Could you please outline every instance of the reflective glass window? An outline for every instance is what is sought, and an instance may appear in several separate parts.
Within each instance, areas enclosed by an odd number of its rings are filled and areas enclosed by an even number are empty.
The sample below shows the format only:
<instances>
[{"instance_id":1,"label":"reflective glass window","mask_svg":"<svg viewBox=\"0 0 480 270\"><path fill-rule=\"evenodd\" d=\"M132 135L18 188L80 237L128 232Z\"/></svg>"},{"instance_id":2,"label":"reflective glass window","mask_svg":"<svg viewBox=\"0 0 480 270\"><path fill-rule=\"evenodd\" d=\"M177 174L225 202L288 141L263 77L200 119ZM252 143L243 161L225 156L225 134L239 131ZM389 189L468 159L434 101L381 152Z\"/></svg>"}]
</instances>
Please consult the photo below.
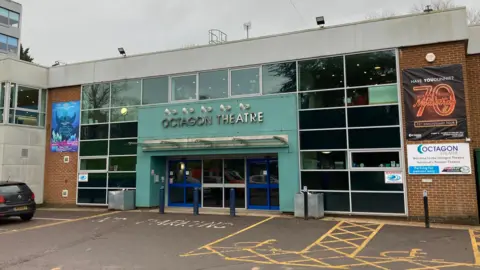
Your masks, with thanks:
<instances>
[{"instance_id":1,"label":"reflective glass window","mask_svg":"<svg viewBox=\"0 0 480 270\"><path fill-rule=\"evenodd\" d=\"M99 125L87 125L81 126L81 130L80 139L83 140L105 139L109 138L108 137L108 124L101 124Z\"/></svg>"},{"instance_id":2,"label":"reflective glass window","mask_svg":"<svg viewBox=\"0 0 480 270\"><path fill-rule=\"evenodd\" d=\"M208 99L227 98L228 96L228 70L217 70L219 71L199 72L199 99L202 100Z\"/></svg>"},{"instance_id":3,"label":"reflective glass window","mask_svg":"<svg viewBox=\"0 0 480 270\"><path fill-rule=\"evenodd\" d=\"M235 207L238 208L245 208L245 188L234 188L235 192ZM225 188L224 191L224 204L226 207L230 205L230 188Z\"/></svg>"},{"instance_id":4,"label":"reflective glass window","mask_svg":"<svg viewBox=\"0 0 480 270\"><path fill-rule=\"evenodd\" d=\"M405 213L404 194L400 193L352 193L352 211L356 212L377 213Z\"/></svg>"},{"instance_id":5,"label":"reflective glass window","mask_svg":"<svg viewBox=\"0 0 480 270\"><path fill-rule=\"evenodd\" d=\"M111 84L111 107L129 106L136 105L140 105L141 101L141 80L127 80L125 81L115 82Z\"/></svg>"},{"instance_id":6,"label":"reflective glass window","mask_svg":"<svg viewBox=\"0 0 480 270\"><path fill-rule=\"evenodd\" d=\"M347 86L351 87L354 86L373 85L393 83L397 82L396 73L396 58L394 50L390 51L385 51L368 53L349 55L345 56L346 66L346 76Z\"/></svg>"},{"instance_id":7,"label":"reflective glass window","mask_svg":"<svg viewBox=\"0 0 480 270\"><path fill-rule=\"evenodd\" d=\"M9 11L7 9L1 8L0 9L0 23L3 24L8 25L8 19Z\"/></svg>"},{"instance_id":8,"label":"reflective glass window","mask_svg":"<svg viewBox=\"0 0 480 270\"><path fill-rule=\"evenodd\" d=\"M238 70L231 70L231 96L239 95L243 95L256 94L260 93L259 76L259 68L255 67L255 68L242 69Z\"/></svg>"},{"instance_id":9,"label":"reflective glass window","mask_svg":"<svg viewBox=\"0 0 480 270\"><path fill-rule=\"evenodd\" d=\"M351 189L359 191L403 191L403 184L393 184L385 183L385 171L350 171L351 177Z\"/></svg>"},{"instance_id":10,"label":"reflective glass window","mask_svg":"<svg viewBox=\"0 0 480 270\"><path fill-rule=\"evenodd\" d=\"M376 168L385 167L385 168L392 167L400 167L400 156L399 152L354 152L350 155L352 155L352 168L361 168L365 167L367 168L378 167Z\"/></svg>"},{"instance_id":11,"label":"reflective glass window","mask_svg":"<svg viewBox=\"0 0 480 270\"><path fill-rule=\"evenodd\" d=\"M349 129L349 144L350 148L364 149L371 148L400 148L400 129L396 127L394 128L377 128L355 129Z\"/></svg>"},{"instance_id":12,"label":"reflective glass window","mask_svg":"<svg viewBox=\"0 0 480 270\"><path fill-rule=\"evenodd\" d=\"M243 159L225 159L224 162L224 180L225 184L245 184L245 160Z\"/></svg>"},{"instance_id":13,"label":"reflective glass window","mask_svg":"<svg viewBox=\"0 0 480 270\"><path fill-rule=\"evenodd\" d=\"M322 91L303 93L299 95L299 100L301 110L302 109L325 108L330 107L340 107L345 106L345 93L343 89L341 90L336 90Z\"/></svg>"},{"instance_id":14,"label":"reflective glass window","mask_svg":"<svg viewBox=\"0 0 480 270\"><path fill-rule=\"evenodd\" d=\"M299 71L300 75L299 82L299 90L303 91L345 87L344 86L344 75L343 56L338 57L322 58L309 60L299 61Z\"/></svg>"},{"instance_id":15,"label":"reflective glass window","mask_svg":"<svg viewBox=\"0 0 480 270\"><path fill-rule=\"evenodd\" d=\"M326 110L313 110L301 111L299 112L300 122L300 129L317 129L334 128L338 128L345 127L346 125L345 109L330 109Z\"/></svg>"},{"instance_id":16,"label":"reflective glass window","mask_svg":"<svg viewBox=\"0 0 480 270\"><path fill-rule=\"evenodd\" d=\"M22 86L18 86L17 95L17 99L16 108L28 109L33 110L39 110L39 102L40 90L38 89L30 88Z\"/></svg>"},{"instance_id":17,"label":"reflective glass window","mask_svg":"<svg viewBox=\"0 0 480 270\"><path fill-rule=\"evenodd\" d=\"M46 89L42 89L41 92L41 107L40 111L45 113L46 112L47 100L47 91Z\"/></svg>"},{"instance_id":18,"label":"reflective glass window","mask_svg":"<svg viewBox=\"0 0 480 270\"><path fill-rule=\"evenodd\" d=\"M110 83L105 83L101 84L86 85L82 86L82 110L92 109L103 108L109 107L110 101Z\"/></svg>"},{"instance_id":19,"label":"reflective glass window","mask_svg":"<svg viewBox=\"0 0 480 270\"><path fill-rule=\"evenodd\" d=\"M333 211L346 212L350 211L350 198L349 193L331 192L322 192L324 197L324 207L325 211Z\"/></svg>"},{"instance_id":20,"label":"reflective glass window","mask_svg":"<svg viewBox=\"0 0 480 270\"><path fill-rule=\"evenodd\" d=\"M323 130L321 131L300 131L300 150L331 149L347 149L346 138L346 130Z\"/></svg>"},{"instance_id":21,"label":"reflective glass window","mask_svg":"<svg viewBox=\"0 0 480 270\"><path fill-rule=\"evenodd\" d=\"M107 174L105 173L88 173L88 182L78 182L78 188L85 187L100 188L98 187L106 188L107 184Z\"/></svg>"},{"instance_id":22,"label":"reflective glass window","mask_svg":"<svg viewBox=\"0 0 480 270\"><path fill-rule=\"evenodd\" d=\"M13 27L18 27L19 25L20 15L18 13L11 11L9 11L9 25Z\"/></svg>"},{"instance_id":23,"label":"reflective glass window","mask_svg":"<svg viewBox=\"0 0 480 270\"><path fill-rule=\"evenodd\" d=\"M108 187L113 188L113 187L122 188L135 188L136 186L136 173L109 173L108 176Z\"/></svg>"},{"instance_id":24,"label":"reflective glass window","mask_svg":"<svg viewBox=\"0 0 480 270\"><path fill-rule=\"evenodd\" d=\"M98 159L81 159L80 162L80 170L106 170L107 166L107 162L105 158L102 158Z\"/></svg>"},{"instance_id":25,"label":"reflective glass window","mask_svg":"<svg viewBox=\"0 0 480 270\"><path fill-rule=\"evenodd\" d=\"M0 50L5 51L7 51L7 36L0 34ZM0 19L2 18L0 15Z\"/></svg>"},{"instance_id":26,"label":"reflective glass window","mask_svg":"<svg viewBox=\"0 0 480 270\"><path fill-rule=\"evenodd\" d=\"M83 189L79 188L77 192L78 200L76 201L80 204L105 204L106 202L106 196L107 192L106 189Z\"/></svg>"},{"instance_id":27,"label":"reflective glass window","mask_svg":"<svg viewBox=\"0 0 480 270\"><path fill-rule=\"evenodd\" d=\"M120 123L110 124L110 138L133 138L138 136L138 122L128 122L126 123Z\"/></svg>"},{"instance_id":28,"label":"reflective glass window","mask_svg":"<svg viewBox=\"0 0 480 270\"><path fill-rule=\"evenodd\" d=\"M135 156L126 156L122 157L110 157L109 160L109 166L108 170L111 171L136 171L136 161L137 157Z\"/></svg>"},{"instance_id":29,"label":"reflective glass window","mask_svg":"<svg viewBox=\"0 0 480 270\"><path fill-rule=\"evenodd\" d=\"M349 186L348 173L347 171L302 171L301 174L302 183L302 187L306 185L309 190L349 190Z\"/></svg>"},{"instance_id":30,"label":"reflective glass window","mask_svg":"<svg viewBox=\"0 0 480 270\"><path fill-rule=\"evenodd\" d=\"M8 37L7 43L8 45L8 51L11 53L17 53L18 51L18 39L13 37Z\"/></svg>"},{"instance_id":31,"label":"reflective glass window","mask_svg":"<svg viewBox=\"0 0 480 270\"><path fill-rule=\"evenodd\" d=\"M156 78L143 79L142 104L151 104L164 103L168 103L168 92L169 88L168 83L169 77L159 77Z\"/></svg>"},{"instance_id":32,"label":"reflective glass window","mask_svg":"<svg viewBox=\"0 0 480 270\"><path fill-rule=\"evenodd\" d=\"M87 111L82 111L81 114L81 120L82 124L88 124L107 123L109 120L109 110L89 110Z\"/></svg>"},{"instance_id":33,"label":"reflective glass window","mask_svg":"<svg viewBox=\"0 0 480 270\"><path fill-rule=\"evenodd\" d=\"M203 190L203 207L219 207L219 208L223 207L223 188L212 188L204 187Z\"/></svg>"},{"instance_id":34,"label":"reflective glass window","mask_svg":"<svg viewBox=\"0 0 480 270\"><path fill-rule=\"evenodd\" d=\"M103 140L101 141L80 141L80 156L106 156L108 152L108 142L107 140Z\"/></svg>"},{"instance_id":35,"label":"reflective glass window","mask_svg":"<svg viewBox=\"0 0 480 270\"><path fill-rule=\"evenodd\" d=\"M271 64L262 66L262 94L271 94L280 93L295 92L297 88L296 83L297 79L296 62L288 62L284 63Z\"/></svg>"},{"instance_id":36,"label":"reflective glass window","mask_svg":"<svg viewBox=\"0 0 480 270\"><path fill-rule=\"evenodd\" d=\"M39 126L39 113L37 112L26 111L20 110L15 110L15 116L14 121L13 123L17 124L35 126ZM12 123L13 118L10 118L10 123Z\"/></svg>"},{"instance_id":37,"label":"reflective glass window","mask_svg":"<svg viewBox=\"0 0 480 270\"><path fill-rule=\"evenodd\" d=\"M398 103L398 98L397 85L387 85L383 86L375 86L360 88L347 89L347 105L350 106L373 105L384 104L394 104Z\"/></svg>"},{"instance_id":38,"label":"reflective glass window","mask_svg":"<svg viewBox=\"0 0 480 270\"><path fill-rule=\"evenodd\" d=\"M173 101L190 100L197 100L197 75L187 75L189 76L173 77L171 79L172 99Z\"/></svg>"},{"instance_id":39,"label":"reflective glass window","mask_svg":"<svg viewBox=\"0 0 480 270\"><path fill-rule=\"evenodd\" d=\"M109 141L110 147L109 149L110 155L128 155L137 154L137 144L136 146L137 139L128 139L126 140L111 140Z\"/></svg>"},{"instance_id":40,"label":"reflective glass window","mask_svg":"<svg viewBox=\"0 0 480 270\"><path fill-rule=\"evenodd\" d=\"M223 162L221 159L217 159L211 160L205 159L207 160L203 160L203 183L208 184L222 184L223 182Z\"/></svg>"},{"instance_id":41,"label":"reflective glass window","mask_svg":"<svg viewBox=\"0 0 480 270\"><path fill-rule=\"evenodd\" d=\"M113 108L110 110L111 116L110 122L114 122L133 121L137 121L138 119L138 108L136 107L123 107L119 108Z\"/></svg>"},{"instance_id":42,"label":"reflective glass window","mask_svg":"<svg viewBox=\"0 0 480 270\"><path fill-rule=\"evenodd\" d=\"M348 127L359 127L378 126L399 125L400 120L399 115L399 110L398 105L394 105L390 106L380 106L368 107L348 108Z\"/></svg>"},{"instance_id":43,"label":"reflective glass window","mask_svg":"<svg viewBox=\"0 0 480 270\"><path fill-rule=\"evenodd\" d=\"M301 152L301 159L302 169L316 170L317 169L347 169L347 151L309 151L307 152Z\"/></svg>"}]
</instances>

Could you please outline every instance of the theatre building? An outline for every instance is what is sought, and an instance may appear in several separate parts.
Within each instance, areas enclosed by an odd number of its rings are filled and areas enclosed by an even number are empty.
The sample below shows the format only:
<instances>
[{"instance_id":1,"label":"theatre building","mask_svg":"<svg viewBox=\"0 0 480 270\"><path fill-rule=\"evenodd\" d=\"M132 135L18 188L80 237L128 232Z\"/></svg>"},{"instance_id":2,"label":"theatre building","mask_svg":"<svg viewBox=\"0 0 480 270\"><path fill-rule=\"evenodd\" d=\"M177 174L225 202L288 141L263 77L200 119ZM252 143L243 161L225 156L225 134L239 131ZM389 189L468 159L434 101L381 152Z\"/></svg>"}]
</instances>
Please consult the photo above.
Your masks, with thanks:
<instances>
[{"instance_id":1,"label":"theatre building","mask_svg":"<svg viewBox=\"0 0 480 270\"><path fill-rule=\"evenodd\" d=\"M465 8L405 16L308 30L183 49L45 67L10 59L0 60L3 122L1 129L3 164L18 163L18 168L29 168L32 157L42 162L42 170L3 170L2 177L32 183L43 196L38 202L52 205L107 206L109 190L136 189L136 207L156 207L159 203L159 189L164 184L166 191L166 205L170 207L192 207L194 188L199 188L201 208L228 208L231 188L235 190L235 204L240 209L294 212L294 195L305 186L312 192L323 193L326 213L394 216L416 218L423 216L423 192L428 191L431 216L438 220L452 219L478 223L477 182L475 151L480 148L480 89L480 26L467 26Z\"/></svg>"}]
</instances>

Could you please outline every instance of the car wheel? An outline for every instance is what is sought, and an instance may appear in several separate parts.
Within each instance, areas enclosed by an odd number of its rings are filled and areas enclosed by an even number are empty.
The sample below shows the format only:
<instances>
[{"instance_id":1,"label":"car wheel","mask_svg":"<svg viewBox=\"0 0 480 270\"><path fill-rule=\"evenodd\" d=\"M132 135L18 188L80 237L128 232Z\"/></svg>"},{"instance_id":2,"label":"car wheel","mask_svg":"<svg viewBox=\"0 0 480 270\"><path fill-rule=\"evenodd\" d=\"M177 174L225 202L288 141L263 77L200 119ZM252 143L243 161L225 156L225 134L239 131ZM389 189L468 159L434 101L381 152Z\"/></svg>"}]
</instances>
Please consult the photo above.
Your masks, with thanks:
<instances>
[{"instance_id":1,"label":"car wheel","mask_svg":"<svg viewBox=\"0 0 480 270\"><path fill-rule=\"evenodd\" d=\"M33 214L24 214L26 215L21 215L20 218L24 221L29 221L33 218Z\"/></svg>"}]
</instances>

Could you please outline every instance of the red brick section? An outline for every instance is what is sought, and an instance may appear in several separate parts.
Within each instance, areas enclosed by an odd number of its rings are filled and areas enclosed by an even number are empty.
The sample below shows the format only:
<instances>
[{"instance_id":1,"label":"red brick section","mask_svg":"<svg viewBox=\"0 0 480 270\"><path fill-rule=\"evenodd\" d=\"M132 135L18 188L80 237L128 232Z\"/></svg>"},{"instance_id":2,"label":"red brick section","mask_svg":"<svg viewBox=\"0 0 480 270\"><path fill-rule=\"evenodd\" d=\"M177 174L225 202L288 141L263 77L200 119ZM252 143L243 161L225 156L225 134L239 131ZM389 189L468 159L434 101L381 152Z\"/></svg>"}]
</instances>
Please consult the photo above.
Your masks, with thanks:
<instances>
[{"instance_id":1,"label":"red brick section","mask_svg":"<svg viewBox=\"0 0 480 270\"><path fill-rule=\"evenodd\" d=\"M478 212L475 174L458 176L444 175L433 176L431 175L408 175L407 171L407 189L409 217L412 219L422 219L424 215L423 198L423 190L428 190L429 200L429 210L432 221L458 221L464 223L478 223ZM403 48L400 51L400 67L402 70L408 68L418 68L428 66L436 66L452 64L462 64L464 77L467 112L468 134L472 140L471 149L471 155L472 165L474 165L473 152L475 145L480 139L478 128L475 128L475 124L480 122L480 115L478 110L480 103L474 104L475 100L480 100L474 88L478 88L480 67L479 60L471 60L475 58L469 57L468 62L472 64L467 66L466 42L456 42L436 44ZM408 142L406 139L406 133L404 130L403 135L406 144L425 143L436 143L465 142L465 140L452 140ZM436 59L434 63L428 63L425 59L426 53L435 53ZM476 113L477 117L472 117L471 108L477 108ZM432 183L424 183L421 179L433 179ZM476 72L476 81L470 81L470 77ZM405 146L405 164L407 164L407 155ZM403 113L406 108L402 106ZM403 100L403 90L402 92L402 102ZM405 124L405 117L403 121Z\"/></svg>"},{"instance_id":2,"label":"red brick section","mask_svg":"<svg viewBox=\"0 0 480 270\"><path fill-rule=\"evenodd\" d=\"M57 205L60 204L76 204L76 199L77 164L78 157L78 153L55 153L51 152L49 147L51 134L51 121L52 103L59 102L73 101L80 100L80 96L81 90L80 86L75 86L71 87L67 87L48 90L48 100L47 111L49 114L46 125L47 132L46 141L45 164L44 203ZM62 198L62 190L68 190L68 198ZM64 156L69 156L69 163L64 163Z\"/></svg>"}]
</instances>

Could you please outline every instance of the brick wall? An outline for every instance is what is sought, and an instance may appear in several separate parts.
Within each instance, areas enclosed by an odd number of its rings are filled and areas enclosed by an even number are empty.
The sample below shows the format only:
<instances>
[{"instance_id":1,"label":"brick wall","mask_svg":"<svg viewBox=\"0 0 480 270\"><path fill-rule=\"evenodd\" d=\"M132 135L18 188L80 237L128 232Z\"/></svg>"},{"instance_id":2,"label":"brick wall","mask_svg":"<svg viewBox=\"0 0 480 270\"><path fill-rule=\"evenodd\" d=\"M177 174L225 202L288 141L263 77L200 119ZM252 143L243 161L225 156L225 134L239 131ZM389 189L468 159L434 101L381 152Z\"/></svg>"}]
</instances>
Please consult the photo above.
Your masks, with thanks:
<instances>
[{"instance_id":1,"label":"brick wall","mask_svg":"<svg viewBox=\"0 0 480 270\"><path fill-rule=\"evenodd\" d=\"M45 173L44 204L76 204L77 163L78 157L78 152L66 153L55 153L51 152L49 147L51 134L51 121L52 103L80 100L80 96L81 90L80 86L74 86L49 90L48 95L48 103L47 108L48 116L46 124L47 133L46 140L47 145L45 155ZM62 198L62 190L68 190L68 198ZM64 156L69 156L69 163L64 163Z\"/></svg>"},{"instance_id":2,"label":"brick wall","mask_svg":"<svg viewBox=\"0 0 480 270\"><path fill-rule=\"evenodd\" d=\"M464 222L478 223L478 216L476 188L476 179L474 174L457 176L443 175L407 175L407 191L409 216L413 219L422 218L424 214L423 201L423 190L428 190L429 198L429 207L430 215L434 221L451 220L456 220ZM475 83L469 81L470 73L475 73L467 67L466 43L462 41L460 42L455 42L403 48L400 51L400 69L413 68L418 68L428 66L436 66L452 64L462 64L465 84L465 93L467 113L468 136L472 138L472 142L477 142L480 138L479 134L475 134L474 126L476 122L470 113L473 105L471 99L474 97L479 99L472 91L471 84L477 87ZM407 142L405 129L403 133L405 144L432 143L465 142L465 140L452 140ZM428 63L425 59L426 53L435 53L436 59L434 63ZM474 145L472 143L471 148L471 154L472 166L474 161L473 154ZM421 179L432 179L432 183L424 183ZM477 61L477 80L480 66ZM405 153L405 164L407 164L407 153ZM405 117L402 122L405 124ZM402 102L403 100L403 90L402 92ZM405 110L404 105L402 110Z\"/></svg>"}]
</instances>

